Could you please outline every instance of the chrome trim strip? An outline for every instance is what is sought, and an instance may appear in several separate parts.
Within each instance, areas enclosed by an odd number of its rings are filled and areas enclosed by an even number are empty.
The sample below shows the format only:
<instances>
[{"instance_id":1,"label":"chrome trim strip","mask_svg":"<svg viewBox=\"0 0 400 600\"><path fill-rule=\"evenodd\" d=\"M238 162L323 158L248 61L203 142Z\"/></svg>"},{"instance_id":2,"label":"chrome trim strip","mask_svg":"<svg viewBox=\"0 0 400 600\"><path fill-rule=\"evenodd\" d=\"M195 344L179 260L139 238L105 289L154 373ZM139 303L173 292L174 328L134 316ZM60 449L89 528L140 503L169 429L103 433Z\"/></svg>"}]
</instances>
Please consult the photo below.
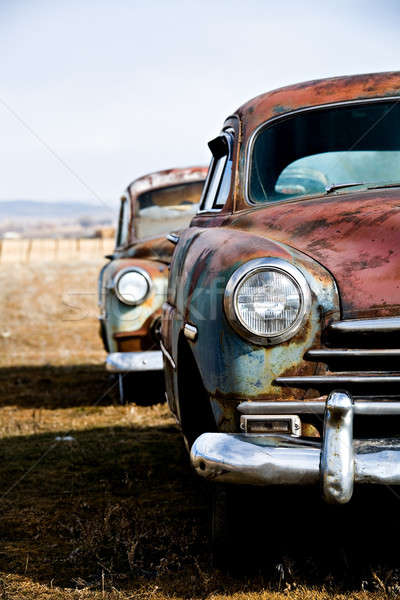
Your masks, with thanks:
<instances>
[{"instance_id":1,"label":"chrome trim strip","mask_svg":"<svg viewBox=\"0 0 400 600\"><path fill-rule=\"evenodd\" d=\"M400 331L400 317L383 317L385 318L369 319L355 319L332 322L328 327L329 331L344 333L363 333L367 334L374 333L394 333Z\"/></svg>"},{"instance_id":2,"label":"chrome trim strip","mask_svg":"<svg viewBox=\"0 0 400 600\"><path fill-rule=\"evenodd\" d=\"M321 452L320 472L322 493L324 500L330 504L344 504L350 501L353 493L354 479L353 427L353 400L346 392L332 392L327 400L325 412L323 442Z\"/></svg>"},{"instance_id":3,"label":"chrome trim strip","mask_svg":"<svg viewBox=\"0 0 400 600\"><path fill-rule=\"evenodd\" d=\"M198 335L198 331L197 327L194 326L187 323L184 326L184 334L186 338L192 341L196 341Z\"/></svg>"},{"instance_id":4,"label":"chrome trim strip","mask_svg":"<svg viewBox=\"0 0 400 600\"><path fill-rule=\"evenodd\" d=\"M117 352L108 354L106 361L106 367L107 371L115 373L154 371L162 371L163 369L162 353L159 351L147 351L143 352Z\"/></svg>"},{"instance_id":5,"label":"chrome trim strip","mask_svg":"<svg viewBox=\"0 0 400 600\"><path fill-rule=\"evenodd\" d=\"M257 258L246 262L233 272L226 285L224 297L224 305L225 313L231 325L242 337L256 344L269 345L277 344L287 340L294 336L301 328L308 317L311 309L311 294L309 286L305 277L300 269L285 260L278 258L269 258ZM239 285L246 279L252 275L263 270L273 270L285 274L295 285L300 295L301 301L301 307L298 316L292 325L281 333L270 335L262 335L251 332L241 320L238 314L236 303L236 295Z\"/></svg>"},{"instance_id":6,"label":"chrome trim strip","mask_svg":"<svg viewBox=\"0 0 400 600\"><path fill-rule=\"evenodd\" d=\"M168 351L165 347L162 341L160 340L159 342L161 351L164 356L169 362L174 370L176 370L176 365L172 357Z\"/></svg>"},{"instance_id":7,"label":"chrome trim strip","mask_svg":"<svg viewBox=\"0 0 400 600\"><path fill-rule=\"evenodd\" d=\"M237 406L237 410L242 414L252 415L301 414L324 414L325 410L325 401L283 401L281 402L255 401L253 402L243 402ZM354 414L361 415L400 415L400 401L378 400L374 401L370 400L358 400L357 397L354 401Z\"/></svg>"},{"instance_id":8,"label":"chrome trim strip","mask_svg":"<svg viewBox=\"0 0 400 600\"><path fill-rule=\"evenodd\" d=\"M349 100L306 107L301 108L272 117L258 126L253 132L249 138L245 152L245 181L244 198L246 203L251 207L260 207L270 204L270 202L256 203L251 201L249 197L249 187L250 171L251 157L255 139L260 130L280 120L283 120L304 112L327 109L342 106L356 105L379 102L391 101L396 102L400 102L400 96L387 96L389 97L370 98ZM301 198L305 199L312 196L299 196L291 199L299 200ZM288 200L281 200L282 203ZM321 194L316 195L321 197Z\"/></svg>"},{"instance_id":9,"label":"chrome trim strip","mask_svg":"<svg viewBox=\"0 0 400 600\"><path fill-rule=\"evenodd\" d=\"M246 401L241 403L237 406L237 410L241 413L250 415L279 414L308 414L312 413L321 414L325 411L325 401L284 401L280 402L272 401L258 401L250 402Z\"/></svg>"},{"instance_id":10,"label":"chrome trim strip","mask_svg":"<svg viewBox=\"0 0 400 600\"><path fill-rule=\"evenodd\" d=\"M393 358L400 357L400 349L311 349L305 354L305 358L311 360L316 360L320 359L324 362L324 359L347 358L364 358L395 357Z\"/></svg>"},{"instance_id":11,"label":"chrome trim strip","mask_svg":"<svg viewBox=\"0 0 400 600\"><path fill-rule=\"evenodd\" d=\"M170 233L166 235L166 239L172 243L176 245L179 242L180 236L174 233Z\"/></svg>"},{"instance_id":12,"label":"chrome trim strip","mask_svg":"<svg viewBox=\"0 0 400 600\"><path fill-rule=\"evenodd\" d=\"M279 385L297 387L317 387L320 385L339 385L344 386L349 383L354 384L400 384L400 375L388 375L384 374L380 375L367 375L343 374L345 373L337 375L316 376L290 377L279 377L275 379L275 383Z\"/></svg>"}]
</instances>

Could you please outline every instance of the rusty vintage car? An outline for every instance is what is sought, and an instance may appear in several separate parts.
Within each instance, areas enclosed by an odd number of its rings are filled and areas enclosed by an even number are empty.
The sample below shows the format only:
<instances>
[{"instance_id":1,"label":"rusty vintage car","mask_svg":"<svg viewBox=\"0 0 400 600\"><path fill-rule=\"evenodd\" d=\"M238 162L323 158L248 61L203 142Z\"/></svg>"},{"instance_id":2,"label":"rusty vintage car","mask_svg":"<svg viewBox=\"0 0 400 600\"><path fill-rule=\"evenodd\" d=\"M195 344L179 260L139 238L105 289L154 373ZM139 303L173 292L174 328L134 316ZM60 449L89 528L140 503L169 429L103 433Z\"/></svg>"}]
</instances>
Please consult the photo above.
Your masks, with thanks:
<instances>
[{"instance_id":1,"label":"rusty vintage car","mask_svg":"<svg viewBox=\"0 0 400 600\"><path fill-rule=\"evenodd\" d=\"M354 484L400 484L400 343L400 72L321 79L287 87L254 98L226 119L221 134L209 143L212 158L198 213L179 238L171 263L168 299L163 312L162 337L168 401L181 426L196 473L216 483L261 486L320 486L326 503L346 503L351 499Z\"/></svg>"},{"instance_id":2,"label":"rusty vintage car","mask_svg":"<svg viewBox=\"0 0 400 600\"><path fill-rule=\"evenodd\" d=\"M160 171L138 178L129 185L121 199L115 249L110 261L101 270L98 283L100 314L100 333L108 355L106 365L108 370L118 375L121 401L132 400L139 378L129 374L162 371L162 359L156 336L156 331L166 294L169 262L174 247L165 235L188 225L197 208L207 170L203 167L188 167ZM148 401L137 394L135 402Z\"/></svg>"}]
</instances>

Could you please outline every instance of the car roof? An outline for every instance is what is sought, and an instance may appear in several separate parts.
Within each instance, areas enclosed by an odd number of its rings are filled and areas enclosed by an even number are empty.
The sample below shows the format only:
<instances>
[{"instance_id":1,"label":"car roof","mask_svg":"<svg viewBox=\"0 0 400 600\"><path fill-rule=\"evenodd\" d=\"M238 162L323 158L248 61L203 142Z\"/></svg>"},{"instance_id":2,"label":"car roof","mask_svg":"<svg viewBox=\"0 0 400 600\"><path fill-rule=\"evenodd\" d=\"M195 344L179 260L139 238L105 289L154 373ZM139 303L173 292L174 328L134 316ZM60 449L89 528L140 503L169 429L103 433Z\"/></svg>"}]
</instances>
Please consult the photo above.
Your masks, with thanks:
<instances>
[{"instance_id":1,"label":"car roof","mask_svg":"<svg viewBox=\"0 0 400 600\"><path fill-rule=\"evenodd\" d=\"M272 118L304 108L339 102L351 101L371 98L400 97L400 71L336 77L305 82L280 88L260 95L252 99L243 105L235 112L240 118L248 134L260 124Z\"/></svg>"},{"instance_id":2,"label":"car roof","mask_svg":"<svg viewBox=\"0 0 400 600\"><path fill-rule=\"evenodd\" d=\"M169 186L201 181L205 180L207 173L207 166L193 166L191 167L166 169L147 174L136 179L128 186L127 191L132 198L142 193L156 189Z\"/></svg>"}]
</instances>

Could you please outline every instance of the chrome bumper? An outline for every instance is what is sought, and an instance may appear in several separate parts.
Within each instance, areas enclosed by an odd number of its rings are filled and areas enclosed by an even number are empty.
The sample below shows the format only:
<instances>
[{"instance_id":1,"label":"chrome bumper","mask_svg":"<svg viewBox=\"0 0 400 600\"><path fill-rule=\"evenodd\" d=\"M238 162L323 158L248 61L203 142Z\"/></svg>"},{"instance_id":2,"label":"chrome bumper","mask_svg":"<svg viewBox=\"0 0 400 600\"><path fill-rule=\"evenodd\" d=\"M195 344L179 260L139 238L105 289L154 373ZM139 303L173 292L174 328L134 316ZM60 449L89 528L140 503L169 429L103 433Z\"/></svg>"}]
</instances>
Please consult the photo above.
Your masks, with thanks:
<instances>
[{"instance_id":1,"label":"chrome bumper","mask_svg":"<svg viewBox=\"0 0 400 600\"><path fill-rule=\"evenodd\" d=\"M161 351L146 351L144 352L121 352L111 353L107 356L106 363L106 369L111 372L116 373L132 372L155 371L163 371L163 361Z\"/></svg>"},{"instance_id":2,"label":"chrome bumper","mask_svg":"<svg viewBox=\"0 0 400 600\"><path fill-rule=\"evenodd\" d=\"M400 438L357 440L353 440L353 415L357 406L346 392L332 392L326 402L324 417L324 434L321 442L310 441L288 435L209 433L202 434L194 443L191 450L191 460L194 467L201 476L217 482L265 486L270 485L298 485L321 484L323 498L329 503L346 503L351 499L354 483L382 484L395 485L400 484ZM393 414L398 414L398 403L393 403ZM385 414L390 413L390 403L385 403Z\"/></svg>"}]
</instances>

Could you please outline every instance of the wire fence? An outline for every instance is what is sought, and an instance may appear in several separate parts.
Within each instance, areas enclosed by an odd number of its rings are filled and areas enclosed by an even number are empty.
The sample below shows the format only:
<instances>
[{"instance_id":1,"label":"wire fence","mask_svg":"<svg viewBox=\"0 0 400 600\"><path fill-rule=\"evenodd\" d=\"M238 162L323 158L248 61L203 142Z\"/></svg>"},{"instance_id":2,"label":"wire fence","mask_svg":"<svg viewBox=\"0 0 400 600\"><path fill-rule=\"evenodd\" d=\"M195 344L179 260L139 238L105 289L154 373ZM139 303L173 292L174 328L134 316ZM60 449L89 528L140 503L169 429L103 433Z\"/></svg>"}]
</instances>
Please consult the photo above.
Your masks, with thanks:
<instances>
[{"instance_id":1,"label":"wire fence","mask_svg":"<svg viewBox=\"0 0 400 600\"><path fill-rule=\"evenodd\" d=\"M0 264L15 263L25 264L39 262L68 262L72 260L80 261L101 259L106 255L112 253L114 246L114 239L110 238L74 238L62 239L42 238L38 239L4 239L0 240Z\"/></svg>"}]
</instances>

